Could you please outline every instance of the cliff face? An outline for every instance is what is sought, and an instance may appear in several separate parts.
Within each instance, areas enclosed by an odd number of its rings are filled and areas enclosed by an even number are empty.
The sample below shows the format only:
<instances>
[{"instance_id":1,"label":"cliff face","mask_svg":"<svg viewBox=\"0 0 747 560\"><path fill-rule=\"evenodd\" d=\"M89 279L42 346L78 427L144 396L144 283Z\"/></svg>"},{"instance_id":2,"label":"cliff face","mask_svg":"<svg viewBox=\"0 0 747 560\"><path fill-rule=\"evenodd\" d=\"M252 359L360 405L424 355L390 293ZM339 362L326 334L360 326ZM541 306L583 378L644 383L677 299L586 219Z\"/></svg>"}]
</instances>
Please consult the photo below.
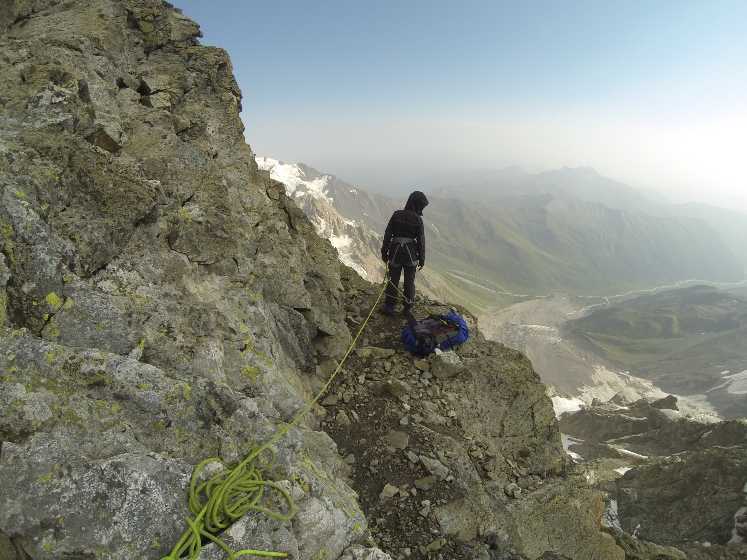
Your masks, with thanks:
<instances>
[{"instance_id":1,"label":"cliff face","mask_svg":"<svg viewBox=\"0 0 747 560\"><path fill-rule=\"evenodd\" d=\"M31 558L60 558L69 555L122 558L163 556L181 531L186 510L184 486L194 464L209 455L237 460L251 442L264 439L277 422L289 419L307 398L303 373L314 369L317 356L335 356L350 340L343 313L339 268L334 250L319 238L279 185L258 172L239 119L241 97L225 51L197 45L199 27L159 1L4 2L1 51L0 206L3 263L0 268L3 335L0 339L0 436L2 440L0 530ZM354 524L366 528L361 514L344 515L325 493L311 491L297 523L314 523L320 540L331 539L338 553L350 542ZM335 473L341 466L330 440L320 433L297 432L281 444L280 461L288 473L316 480L313 470L299 466L299 453L308 448L321 471ZM287 530L271 534L290 550L314 547ZM337 492L354 500L351 489L336 481Z\"/></svg>"},{"instance_id":2,"label":"cliff face","mask_svg":"<svg viewBox=\"0 0 747 560\"><path fill-rule=\"evenodd\" d=\"M374 301L375 289L341 270L334 248L320 237L280 185L258 170L239 118L241 97L225 52L198 44L199 27L165 3L155 0L4 1L0 17L0 251L0 556L3 560L79 558L162 558L179 537L187 514L185 488L194 465L209 456L236 463L254 443L263 442L303 407L350 341L350 332ZM454 394L452 416L439 395L408 428L428 447L414 450L459 475L457 484L426 515L443 537L491 555L496 541L530 555L565 546L557 536L539 540L521 530L522 519L536 519L544 505L522 495L541 486L552 487L564 465L558 430L542 386L526 360L478 337L461 351L470 374L441 382L438 390ZM360 546L372 535L355 491L368 492L327 433L314 430L326 410L316 406L315 415L277 444L277 461L271 475L289 489L300 510L290 524L250 514L223 535L232 546L283 550L295 558L384 559L387 554ZM392 382L418 373L412 358L396 349L399 324L378 324L373 332L396 358L387 369L378 364L374 374ZM597 531L598 515L591 512L578 523L607 549L611 543ZM353 360L344 375L351 389L369 365ZM489 516L479 531L468 522L475 514ZM355 416L353 421L375 431L380 426ZM202 558L222 557L212 546L205 549ZM587 545L582 558L594 558L593 545ZM339 428L324 425L343 444ZM469 453L482 453L478 466ZM516 527L501 532L504 521Z\"/></svg>"}]
</instances>

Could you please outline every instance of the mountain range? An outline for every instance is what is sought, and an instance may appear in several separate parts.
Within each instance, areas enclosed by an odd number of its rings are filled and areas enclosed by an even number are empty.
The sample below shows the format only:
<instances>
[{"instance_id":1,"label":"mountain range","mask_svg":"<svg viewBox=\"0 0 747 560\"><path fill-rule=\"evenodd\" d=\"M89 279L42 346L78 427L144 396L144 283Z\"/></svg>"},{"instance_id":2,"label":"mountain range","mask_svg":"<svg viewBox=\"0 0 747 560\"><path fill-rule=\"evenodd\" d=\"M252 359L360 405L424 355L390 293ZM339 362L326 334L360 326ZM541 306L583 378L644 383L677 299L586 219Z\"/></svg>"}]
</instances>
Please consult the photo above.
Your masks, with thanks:
<instances>
[{"instance_id":1,"label":"mountain range","mask_svg":"<svg viewBox=\"0 0 747 560\"><path fill-rule=\"evenodd\" d=\"M603 176L588 168L568 168L532 175L515 168L499 171L470 174L427 191L431 202L424 215L428 242L428 265L421 281L425 291L454 299L478 312L499 304L556 293L602 296L684 280L737 281L744 277L747 255L741 243L747 233L747 219L740 220L740 213L697 205L675 206L652 200L631 187ZM392 211L402 206L403 200L374 193L303 164L288 164L269 158L258 158L260 167L285 184L287 192L299 202L323 236L329 238L338 249L342 260L372 279L381 278L382 268L378 258L378 240Z\"/></svg>"}]
</instances>

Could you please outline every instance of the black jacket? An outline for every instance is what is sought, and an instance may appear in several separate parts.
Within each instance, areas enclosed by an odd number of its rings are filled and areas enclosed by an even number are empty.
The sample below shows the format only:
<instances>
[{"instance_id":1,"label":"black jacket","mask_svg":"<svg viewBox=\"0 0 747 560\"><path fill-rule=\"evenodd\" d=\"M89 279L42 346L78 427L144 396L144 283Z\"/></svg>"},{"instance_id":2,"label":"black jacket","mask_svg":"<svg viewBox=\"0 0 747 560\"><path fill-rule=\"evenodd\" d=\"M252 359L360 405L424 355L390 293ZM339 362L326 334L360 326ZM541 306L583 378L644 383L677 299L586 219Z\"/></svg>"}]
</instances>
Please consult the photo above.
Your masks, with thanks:
<instances>
[{"instance_id":1,"label":"black jacket","mask_svg":"<svg viewBox=\"0 0 747 560\"><path fill-rule=\"evenodd\" d=\"M383 260L388 261L391 256L392 242L393 238L410 238L415 240L411 247L417 254L412 254L412 258L416 260L421 267L425 265L425 245L424 226L422 218L423 209L429 204L425 195L419 191L414 191L409 197L404 209L395 211L389 221L385 231L381 252ZM405 264L399 262L395 264Z\"/></svg>"}]
</instances>

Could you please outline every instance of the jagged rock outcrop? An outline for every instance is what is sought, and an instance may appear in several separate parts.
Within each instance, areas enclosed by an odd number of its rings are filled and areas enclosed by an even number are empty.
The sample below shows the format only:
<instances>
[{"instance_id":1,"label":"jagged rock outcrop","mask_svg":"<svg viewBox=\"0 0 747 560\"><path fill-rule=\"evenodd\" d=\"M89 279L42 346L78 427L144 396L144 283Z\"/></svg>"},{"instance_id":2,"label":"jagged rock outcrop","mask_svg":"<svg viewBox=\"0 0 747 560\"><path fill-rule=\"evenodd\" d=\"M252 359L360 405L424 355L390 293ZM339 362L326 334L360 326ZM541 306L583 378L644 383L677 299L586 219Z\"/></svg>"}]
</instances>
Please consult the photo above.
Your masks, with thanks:
<instances>
[{"instance_id":1,"label":"jagged rock outcrop","mask_svg":"<svg viewBox=\"0 0 747 560\"><path fill-rule=\"evenodd\" d=\"M747 448L743 446L725 447L716 446L708 449L678 454L660 459L633 469L617 480L615 494L622 527L629 533L635 533L644 539L667 545L706 543L722 545L742 542L747 535L747 528L737 517L743 514L747 505Z\"/></svg>"},{"instance_id":2,"label":"jagged rock outcrop","mask_svg":"<svg viewBox=\"0 0 747 560\"><path fill-rule=\"evenodd\" d=\"M694 421L677 411L677 400L673 397L651 402L642 399L626 406L609 402L596 402L576 413L563 415L560 421L560 430L572 437L568 440L581 472L608 494L607 525L628 558L637 560L662 559L682 560L743 558L747 553L745 542L747 531L747 421L733 420L706 424Z\"/></svg>"},{"instance_id":3,"label":"jagged rock outcrop","mask_svg":"<svg viewBox=\"0 0 747 560\"><path fill-rule=\"evenodd\" d=\"M740 420L706 423L694 421L674 409L657 406L658 401L651 403L643 398L626 406L608 402L585 407L576 413L563 415L560 420L561 431L574 437L573 450L588 460L603 457L635 457L631 454L643 456L665 456L682 452L719 446L747 445L747 422Z\"/></svg>"},{"instance_id":4,"label":"jagged rock outcrop","mask_svg":"<svg viewBox=\"0 0 747 560\"><path fill-rule=\"evenodd\" d=\"M308 395L303 372L313 370L319 357L338 355L351 338L343 317L339 267L333 247L321 239L279 185L257 169L239 118L241 98L225 51L198 45L199 27L165 3L151 0L23 1L3 2L0 45L0 233L0 322L4 326L0 339L0 532L22 558L161 558L185 528L185 484L195 463L211 455L234 461L302 407ZM288 479L301 511L292 527L245 525L236 544L278 546L309 559L323 548L335 557L367 531L354 492L343 482L347 466L339 459L333 442L323 433L298 428L278 446L277 476Z\"/></svg>"},{"instance_id":5,"label":"jagged rock outcrop","mask_svg":"<svg viewBox=\"0 0 747 560\"><path fill-rule=\"evenodd\" d=\"M321 404L325 407L324 429L331 435L352 468L352 479L376 540L395 557L460 559L491 558L538 558L546 552L557 552L578 560L598 558L623 559L623 554L612 537L599 531L604 505L601 493L564 477L568 462L562 448L552 405L528 360L517 352L483 338L470 315L465 313L474 336L456 351L419 360L404 352L398 339L403 320L373 315L361 347L346 365L345 372ZM343 278L349 322L361 323L380 289L348 273ZM445 311L445 307L424 297L415 311L421 315Z\"/></svg>"}]
</instances>

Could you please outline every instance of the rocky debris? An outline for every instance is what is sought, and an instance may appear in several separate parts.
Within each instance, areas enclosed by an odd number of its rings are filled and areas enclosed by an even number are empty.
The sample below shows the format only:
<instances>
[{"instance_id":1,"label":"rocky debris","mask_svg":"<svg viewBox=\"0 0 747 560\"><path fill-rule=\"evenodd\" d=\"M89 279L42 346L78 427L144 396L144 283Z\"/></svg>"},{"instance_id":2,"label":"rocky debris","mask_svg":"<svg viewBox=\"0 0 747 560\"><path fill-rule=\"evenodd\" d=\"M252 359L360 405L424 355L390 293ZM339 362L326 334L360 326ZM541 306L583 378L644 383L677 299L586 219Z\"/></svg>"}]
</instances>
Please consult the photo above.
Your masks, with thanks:
<instances>
[{"instance_id":1,"label":"rocky debris","mask_svg":"<svg viewBox=\"0 0 747 560\"><path fill-rule=\"evenodd\" d=\"M513 481L504 487L504 491L507 496L511 498L517 499L521 496L522 490L520 486Z\"/></svg>"},{"instance_id":2,"label":"rocky debris","mask_svg":"<svg viewBox=\"0 0 747 560\"><path fill-rule=\"evenodd\" d=\"M396 496L399 492L399 488L393 485L387 483L384 487L379 496L380 501L384 502Z\"/></svg>"},{"instance_id":3,"label":"rocky debris","mask_svg":"<svg viewBox=\"0 0 747 560\"><path fill-rule=\"evenodd\" d=\"M390 556L377 548L365 548L359 545L356 545L347 549L340 558L340 560L392 560Z\"/></svg>"},{"instance_id":4,"label":"rocky debris","mask_svg":"<svg viewBox=\"0 0 747 560\"><path fill-rule=\"evenodd\" d=\"M380 360L388 358L393 355L394 355L395 351L390 348L382 348L374 347L366 346L368 347L363 347L356 350L356 354L363 359L367 359Z\"/></svg>"},{"instance_id":5,"label":"rocky debris","mask_svg":"<svg viewBox=\"0 0 747 560\"><path fill-rule=\"evenodd\" d=\"M335 422L339 425L344 427L346 426L350 426L352 422L351 421L348 415L345 411L339 411L335 417Z\"/></svg>"},{"instance_id":6,"label":"rocky debris","mask_svg":"<svg viewBox=\"0 0 747 560\"><path fill-rule=\"evenodd\" d=\"M407 433L401 431L393 430L385 435L383 439L385 443L395 449L402 450L407 449L409 441L409 437Z\"/></svg>"},{"instance_id":7,"label":"rocky debris","mask_svg":"<svg viewBox=\"0 0 747 560\"><path fill-rule=\"evenodd\" d=\"M731 446L686 452L652 461L631 471L616 481L613 496L617 501L620 521L623 529L629 533L635 533L643 539L666 545L677 546L683 543L702 542L724 545L731 542L735 528L735 514L745 506L744 488L747 481L747 446Z\"/></svg>"},{"instance_id":8,"label":"rocky debris","mask_svg":"<svg viewBox=\"0 0 747 560\"><path fill-rule=\"evenodd\" d=\"M600 521L605 509L605 502L602 493L589 487L585 479L578 477L571 477L562 481L551 481L520 499L510 501L509 506L517 535L512 542L517 549L531 558L539 557L547 550L578 560L583 558L588 559L623 560L625 555L622 549L617 545L613 536L600 532Z\"/></svg>"},{"instance_id":9,"label":"rocky debris","mask_svg":"<svg viewBox=\"0 0 747 560\"><path fill-rule=\"evenodd\" d=\"M650 456L664 456L696 449L705 449L716 445L727 446L747 443L747 423L741 420L733 420L707 424L694 421L682 416L674 409L661 407L661 400L654 403L641 399L623 408L611 402L595 404L573 414L565 414L560 420L561 431L579 441L573 445L573 450L586 460L605 458L618 458L627 459L631 462L639 462ZM668 400L666 406L672 406L672 401Z\"/></svg>"},{"instance_id":10,"label":"rocky debris","mask_svg":"<svg viewBox=\"0 0 747 560\"><path fill-rule=\"evenodd\" d=\"M448 477L449 473L449 469L442 463L437 459L429 457L425 455L421 455L419 458L421 462L428 472L439 479L444 480Z\"/></svg>"},{"instance_id":11,"label":"rocky debris","mask_svg":"<svg viewBox=\"0 0 747 560\"><path fill-rule=\"evenodd\" d=\"M433 488L437 481L436 477L432 476L428 476L415 480L414 484L417 489L423 491L427 491Z\"/></svg>"},{"instance_id":12,"label":"rocky debris","mask_svg":"<svg viewBox=\"0 0 747 560\"><path fill-rule=\"evenodd\" d=\"M574 436L572 450L582 455L576 469L608 495L608 506L605 516L607 526L628 558L640 559L729 558L747 554L743 539L740 513L747 510L747 500L743 492L747 477L747 421L735 420L705 424L683 417L676 409L676 399L668 397L654 402L639 400L626 406L597 402L579 412L563 416L560 422L562 430ZM620 436L620 430L634 432Z\"/></svg>"},{"instance_id":13,"label":"rocky debris","mask_svg":"<svg viewBox=\"0 0 747 560\"><path fill-rule=\"evenodd\" d=\"M395 558L437 558L461 560L480 558L534 558L553 547L537 550L546 539L531 545L529 536L523 536L510 503L525 503L519 516L542 516L542 498L530 498L548 484L563 484L562 474L567 467L550 402L529 363L519 354L494 343L486 342L473 327L474 338L446 359L452 364L461 363L459 375L435 376L439 356L420 361L403 351L397 335L401 326L396 319L376 315L369 326L367 347L391 349L386 358L375 359L367 352L353 355L345 367L350 374L337 379L329 394L351 396L329 401L326 418L335 418L341 411L358 416L362 421L344 427L333 421L322 422L344 454L355 455L351 478L370 523L371 534L381 547ZM569 544L566 536L552 541L558 552L571 551L571 558L594 558L593 550L616 550L612 538L599 531L600 510L587 510L580 501L573 514L583 511L584 535ZM347 300L348 316L365 314L375 298L375 288L362 282L350 273L342 276L347 293L354 296ZM523 556L515 543L520 541L531 553ZM587 490L589 499L601 500L600 494ZM505 488L512 490L516 497L507 496Z\"/></svg>"}]
</instances>

